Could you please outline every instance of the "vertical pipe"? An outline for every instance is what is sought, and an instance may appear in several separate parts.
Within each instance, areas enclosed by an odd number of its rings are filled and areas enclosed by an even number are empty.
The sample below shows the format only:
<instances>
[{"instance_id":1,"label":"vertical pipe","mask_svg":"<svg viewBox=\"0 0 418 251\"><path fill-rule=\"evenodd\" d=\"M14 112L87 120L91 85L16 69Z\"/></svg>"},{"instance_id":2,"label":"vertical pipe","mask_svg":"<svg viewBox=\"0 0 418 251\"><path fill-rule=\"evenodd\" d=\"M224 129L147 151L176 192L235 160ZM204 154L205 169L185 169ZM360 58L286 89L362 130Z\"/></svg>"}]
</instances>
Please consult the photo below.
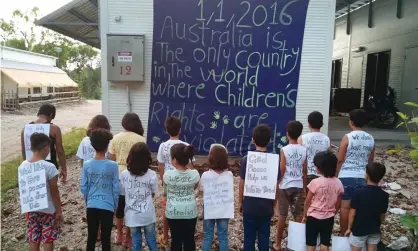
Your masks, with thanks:
<instances>
[{"instance_id":1,"label":"vertical pipe","mask_svg":"<svg viewBox=\"0 0 418 251\"><path fill-rule=\"evenodd\" d=\"M350 0L348 0L347 11L347 21L346 30L346 34L349 35L351 34L351 17L350 13L351 11L351 7Z\"/></svg>"},{"instance_id":2,"label":"vertical pipe","mask_svg":"<svg viewBox=\"0 0 418 251\"><path fill-rule=\"evenodd\" d=\"M132 112L132 107L131 98L129 84L126 84L127 98L127 100L128 112Z\"/></svg>"},{"instance_id":3,"label":"vertical pipe","mask_svg":"<svg viewBox=\"0 0 418 251\"><path fill-rule=\"evenodd\" d=\"M369 6L368 21L368 27L371 28L373 27L373 0L369 0Z\"/></svg>"},{"instance_id":4,"label":"vertical pipe","mask_svg":"<svg viewBox=\"0 0 418 251\"><path fill-rule=\"evenodd\" d=\"M403 4L402 0L397 0L397 13L396 15L398 19L401 19L402 17L402 2Z\"/></svg>"}]
</instances>

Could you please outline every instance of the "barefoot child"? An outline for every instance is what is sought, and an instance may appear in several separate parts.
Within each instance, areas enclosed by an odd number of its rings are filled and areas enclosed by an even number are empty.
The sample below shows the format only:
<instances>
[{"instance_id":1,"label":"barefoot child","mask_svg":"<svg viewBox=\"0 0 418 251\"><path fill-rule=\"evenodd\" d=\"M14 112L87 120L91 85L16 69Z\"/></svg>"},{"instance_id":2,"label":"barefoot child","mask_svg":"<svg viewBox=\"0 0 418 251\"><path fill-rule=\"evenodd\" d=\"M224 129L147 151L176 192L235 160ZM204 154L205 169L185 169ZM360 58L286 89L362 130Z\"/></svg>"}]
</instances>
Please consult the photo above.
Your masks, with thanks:
<instances>
[{"instance_id":1,"label":"barefoot child","mask_svg":"<svg viewBox=\"0 0 418 251\"><path fill-rule=\"evenodd\" d=\"M313 162L315 156L318 152L322 152L330 150L330 141L329 137L319 131L323 125L323 116L320 112L314 111L309 114L308 119L308 125L310 132L303 135L299 137L298 142L307 149L307 165L308 169L307 178L307 185L314 179L320 176L316 171L316 168Z\"/></svg>"},{"instance_id":2,"label":"barefoot child","mask_svg":"<svg viewBox=\"0 0 418 251\"><path fill-rule=\"evenodd\" d=\"M306 187L307 164L306 157L307 157L306 148L296 142L301 134L304 126L298 121L289 121L287 125L287 137L289 141L289 144L281 149L280 160L280 172L282 175L279 187L279 200L278 204L279 218L277 225L277 230L275 243L273 245L273 250L280 250L283 234L284 231L289 208L290 207L295 222L302 222L303 212L304 195Z\"/></svg>"},{"instance_id":3,"label":"barefoot child","mask_svg":"<svg viewBox=\"0 0 418 251\"><path fill-rule=\"evenodd\" d=\"M226 186L222 186L222 190L226 193L231 195L230 199L233 201L233 176L232 172L228 171L228 155L224 146L219 144L215 144L211 146L208 159L209 165L209 170L203 173L201 178L200 185L202 192L203 190L204 211L208 210L205 198L212 196L203 188L216 184L231 184L231 187ZM203 251L210 251L213 244L215 223L217 226L217 233L220 251L229 251L228 234L228 227L229 219L227 214L228 212L225 207L225 205L219 205L219 211L224 212L224 218L214 219L204 219L203 224L203 228L204 236L202 248ZM229 209L233 212L234 208L234 204L232 202ZM228 201L228 198L224 199Z\"/></svg>"},{"instance_id":4,"label":"barefoot child","mask_svg":"<svg viewBox=\"0 0 418 251\"><path fill-rule=\"evenodd\" d=\"M110 251L111 247L110 243L111 232L113 225L113 218L114 212L117 206L118 200L120 193L120 188L117 163L106 158L106 154L110 140L112 139L112 135L108 130L102 129L97 129L91 132L90 140L92 145L96 152L95 157L91 160L86 161L83 165L81 180L81 192L86 203L87 213L88 236L87 243L87 251L94 251L95 248L99 224L101 228L101 242L103 251Z\"/></svg>"},{"instance_id":5,"label":"barefoot child","mask_svg":"<svg viewBox=\"0 0 418 251\"><path fill-rule=\"evenodd\" d=\"M274 200L247 196L244 197L245 178L247 169L247 156L244 156L240 163L240 179L239 192L240 212L243 216L244 234L244 251L254 251L256 239L258 236L258 247L260 251L265 251L269 250L270 226L271 221L274 211L274 206L278 200ZM266 125L259 125L254 128L252 141L255 145L257 152L267 152L267 147L270 141L271 135L271 129ZM280 173L277 178L279 181Z\"/></svg>"},{"instance_id":6,"label":"barefoot child","mask_svg":"<svg viewBox=\"0 0 418 251\"><path fill-rule=\"evenodd\" d=\"M344 191L342 183L336 176L337 158L332 152L318 152L315 156L313 161L317 171L315 172L323 176L310 181L312 182L307 186L308 190L308 194L305 202L304 215L304 222L306 222L306 243L308 247L307 251L315 251L316 249L318 235L320 235L321 251L328 251L331 244L331 238L334 222L334 217L336 213L340 208L341 204L341 196Z\"/></svg>"},{"instance_id":7,"label":"barefoot child","mask_svg":"<svg viewBox=\"0 0 418 251\"><path fill-rule=\"evenodd\" d=\"M174 168L171 161L172 160L171 155L171 148L173 145L181 143L182 144L188 145L188 143L181 141L179 138L181 130L181 122L179 118L171 116L167 118L165 122L165 127L166 131L170 137L170 139L160 144L159 149L157 155L157 160L159 164L159 172L160 178L164 188L163 199L162 203L165 208L166 201L166 188L164 187L163 178L165 172L169 170L173 170ZM166 247L168 247L168 232L169 228L167 219L164 214L163 219L163 240L161 240L161 244ZM191 161L188 168L192 167Z\"/></svg>"},{"instance_id":8,"label":"barefoot child","mask_svg":"<svg viewBox=\"0 0 418 251\"><path fill-rule=\"evenodd\" d=\"M158 181L156 172L148 168L152 162L151 153L145 143L136 143L131 149L127 159L127 170L123 171L120 176L121 186L121 195L125 195L125 225L130 228L132 235L133 251L142 251L142 230L143 232L150 251L158 251L156 237L155 225L156 219L153 198L158 189Z\"/></svg>"},{"instance_id":9,"label":"barefoot child","mask_svg":"<svg viewBox=\"0 0 418 251\"><path fill-rule=\"evenodd\" d=\"M366 173L365 175L368 185L355 191L352 197L351 203L351 207L349 215L349 220L348 229L344 235L349 236L352 251L361 251L363 247L367 244L367 251L376 251L378 243L380 242L380 228L385 218L389 202L389 195L380 188L379 183L384 176L386 172L385 166L379 163L369 163L366 168Z\"/></svg>"},{"instance_id":10,"label":"barefoot child","mask_svg":"<svg viewBox=\"0 0 418 251\"><path fill-rule=\"evenodd\" d=\"M344 187L344 193L342 197L342 202L340 216L340 233L343 235L346 231L348 227L348 217L350 209L350 203L354 191L365 186L366 186L365 174L366 172L366 165L373 162L374 157L375 145L373 136L363 130L363 127L368 123L368 117L366 112L360 108L349 112L349 125L353 131L344 136L340 145L338 159L337 174L341 181Z\"/></svg>"},{"instance_id":11,"label":"barefoot child","mask_svg":"<svg viewBox=\"0 0 418 251\"><path fill-rule=\"evenodd\" d=\"M167 188L167 199L166 214L171 234L171 251L196 251L195 236L195 230L197 218L197 209L195 193L200 177L197 170L187 168L187 166L194 156L194 147L180 143L172 146L171 151L172 164L174 169L166 171L163 178L164 184Z\"/></svg>"},{"instance_id":12,"label":"barefoot child","mask_svg":"<svg viewBox=\"0 0 418 251\"><path fill-rule=\"evenodd\" d=\"M31 144L32 157L21 164L18 169L19 174L28 170L32 171L35 168L39 170L40 168L44 169L47 183L47 189L48 207L44 209L26 213L27 227L27 240L30 246L29 251L39 251L41 242L43 243L43 251L54 251L54 242L59 238L59 229L63 223L63 219L60 196L57 184L58 178L58 171L55 165L46 161L45 158L49 155L51 140L47 135L40 133L33 133L30 138Z\"/></svg>"}]
</instances>

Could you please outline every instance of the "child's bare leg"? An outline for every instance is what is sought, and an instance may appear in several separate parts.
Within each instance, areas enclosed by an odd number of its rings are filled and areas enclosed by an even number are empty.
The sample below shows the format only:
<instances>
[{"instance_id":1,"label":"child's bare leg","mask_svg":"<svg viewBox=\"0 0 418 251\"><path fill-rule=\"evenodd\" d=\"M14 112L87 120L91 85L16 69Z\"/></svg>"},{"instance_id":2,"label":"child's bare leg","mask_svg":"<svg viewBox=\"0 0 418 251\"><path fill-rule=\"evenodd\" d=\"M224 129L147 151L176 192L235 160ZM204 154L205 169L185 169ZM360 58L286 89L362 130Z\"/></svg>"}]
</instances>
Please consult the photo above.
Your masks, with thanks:
<instances>
[{"instance_id":1,"label":"child's bare leg","mask_svg":"<svg viewBox=\"0 0 418 251\"><path fill-rule=\"evenodd\" d=\"M163 232L164 244L168 245L169 235L168 237L169 228L168 221L164 213L163 218Z\"/></svg>"},{"instance_id":2,"label":"child's bare leg","mask_svg":"<svg viewBox=\"0 0 418 251\"><path fill-rule=\"evenodd\" d=\"M43 244L43 251L54 251L54 244L53 242L51 243L47 243Z\"/></svg>"},{"instance_id":3,"label":"child's bare leg","mask_svg":"<svg viewBox=\"0 0 418 251\"><path fill-rule=\"evenodd\" d=\"M356 247L351 245L351 251L362 251L362 248L360 247Z\"/></svg>"},{"instance_id":4,"label":"child's bare leg","mask_svg":"<svg viewBox=\"0 0 418 251\"><path fill-rule=\"evenodd\" d=\"M40 249L40 243L30 243L30 246L29 251L39 251Z\"/></svg>"},{"instance_id":5,"label":"child's bare leg","mask_svg":"<svg viewBox=\"0 0 418 251\"><path fill-rule=\"evenodd\" d=\"M297 216L299 217L294 217L295 222L301 223L303 218L302 216Z\"/></svg>"},{"instance_id":6,"label":"child's bare leg","mask_svg":"<svg viewBox=\"0 0 418 251\"><path fill-rule=\"evenodd\" d=\"M367 251L377 251L377 245L371 244L367 244Z\"/></svg>"},{"instance_id":7,"label":"child's bare leg","mask_svg":"<svg viewBox=\"0 0 418 251\"><path fill-rule=\"evenodd\" d=\"M320 247L320 251L329 251L330 250L328 246L322 245Z\"/></svg>"},{"instance_id":8,"label":"child's bare leg","mask_svg":"<svg viewBox=\"0 0 418 251\"><path fill-rule=\"evenodd\" d=\"M276 250L280 250L281 248L281 244L283 236L283 234L285 227L286 221L286 217L282 216L279 216L278 222L277 224L276 239L274 245L274 249Z\"/></svg>"},{"instance_id":9,"label":"child's bare leg","mask_svg":"<svg viewBox=\"0 0 418 251\"><path fill-rule=\"evenodd\" d=\"M314 246L307 246L307 251L315 251L316 249L316 247Z\"/></svg>"},{"instance_id":10,"label":"child's bare leg","mask_svg":"<svg viewBox=\"0 0 418 251\"><path fill-rule=\"evenodd\" d=\"M341 204L340 217L340 232L342 236L344 235L348 228L348 221L350 209L350 200L343 200Z\"/></svg>"}]
</instances>

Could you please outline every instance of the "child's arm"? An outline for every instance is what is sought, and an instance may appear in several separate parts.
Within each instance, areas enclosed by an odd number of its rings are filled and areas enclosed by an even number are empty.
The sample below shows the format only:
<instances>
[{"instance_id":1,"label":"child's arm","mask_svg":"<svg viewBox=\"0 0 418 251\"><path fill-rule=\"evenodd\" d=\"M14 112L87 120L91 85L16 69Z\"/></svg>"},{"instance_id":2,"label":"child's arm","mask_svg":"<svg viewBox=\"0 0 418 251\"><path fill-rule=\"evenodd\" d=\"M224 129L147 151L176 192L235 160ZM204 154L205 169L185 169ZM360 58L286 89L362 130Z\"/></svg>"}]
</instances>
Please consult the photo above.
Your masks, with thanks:
<instances>
[{"instance_id":1,"label":"child's arm","mask_svg":"<svg viewBox=\"0 0 418 251\"><path fill-rule=\"evenodd\" d=\"M62 134L60 128L57 126L52 124L50 130L55 133L51 133L55 138L55 146L59 161L61 171L60 174L61 182L65 183L67 178L67 168L65 152L64 150L62 138Z\"/></svg>"},{"instance_id":2,"label":"child's arm","mask_svg":"<svg viewBox=\"0 0 418 251\"><path fill-rule=\"evenodd\" d=\"M284 154L284 152L281 148L280 153L280 178L278 183L280 184L285 174L286 170L286 158Z\"/></svg>"},{"instance_id":3,"label":"child's arm","mask_svg":"<svg viewBox=\"0 0 418 251\"><path fill-rule=\"evenodd\" d=\"M336 176L337 178L341 169L342 165L344 162L346 156L348 145L348 139L347 135L345 135L342 140L340 144L338 158L337 168L336 172Z\"/></svg>"},{"instance_id":4,"label":"child's arm","mask_svg":"<svg viewBox=\"0 0 418 251\"><path fill-rule=\"evenodd\" d=\"M83 165L81 178L80 187L81 192L83 196L85 202L87 202L88 190L88 176L87 171L85 165Z\"/></svg>"},{"instance_id":5,"label":"child's arm","mask_svg":"<svg viewBox=\"0 0 418 251\"><path fill-rule=\"evenodd\" d=\"M24 128L21 133L21 151L23 159L24 160L26 160L25 144L24 139Z\"/></svg>"},{"instance_id":6,"label":"child's arm","mask_svg":"<svg viewBox=\"0 0 418 251\"><path fill-rule=\"evenodd\" d=\"M345 234L345 236L349 236L351 232L352 227L356 214L356 209L351 208L349 214L348 228Z\"/></svg>"},{"instance_id":7,"label":"child's arm","mask_svg":"<svg viewBox=\"0 0 418 251\"><path fill-rule=\"evenodd\" d=\"M297 143L301 145L303 144L303 141L302 136L299 136L298 140L297 138Z\"/></svg>"},{"instance_id":8,"label":"child's arm","mask_svg":"<svg viewBox=\"0 0 418 251\"><path fill-rule=\"evenodd\" d=\"M51 198L53 203L56 210L56 223L55 223L57 227L60 227L63 223L63 217L61 205L60 195L57 183L58 181L58 176L56 176L51 179L48 182L50 188Z\"/></svg>"},{"instance_id":9,"label":"child's arm","mask_svg":"<svg viewBox=\"0 0 418 251\"><path fill-rule=\"evenodd\" d=\"M307 216L307 212L311 204L312 200L314 194L309 190L308 194L305 201L304 207L304 211L303 218L302 222L306 222Z\"/></svg>"},{"instance_id":10,"label":"child's arm","mask_svg":"<svg viewBox=\"0 0 418 251\"><path fill-rule=\"evenodd\" d=\"M119 173L118 166L115 162L114 164L113 181L113 187L112 185L113 191L115 209L117 208L118 204L119 197L121 194L121 187L119 179Z\"/></svg>"},{"instance_id":11,"label":"child's arm","mask_svg":"<svg viewBox=\"0 0 418 251\"><path fill-rule=\"evenodd\" d=\"M336 212L338 212L340 210L341 206L342 195L339 195L336 203L335 208Z\"/></svg>"},{"instance_id":12,"label":"child's arm","mask_svg":"<svg viewBox=\"0 0 418 251\"><path fill-rule=\"evenodd\" d=\"M371 163L374 161L375 149L375 147L374 147L369 156L369 158L368 162Z\"/></svg>"},{"instance_id":13,"label":"child's arm","mask_svg":"<svg viewBox=\"0 0 418 251\"><path fill-rule=\"evenodd\" d=\"M244 191L245 179L244 181L241 177L239 187L239 204L240 202L239 210L242 215L243 209L243 203L244 197L243 195Z\"/></svg>"},{"instance_id":14,"label":"child's arm","mask_svg":"<svg viewBox=\"0 0 418 251\"><path fill-rule=\"evenodd\" d=\"M307 160L306 158L303 164L303 187L304 191L306 191L307 185Z\"/></svg>"},{"instance_id":15,"label":"child's arm","mask_svg":"<svg viewBox=\"0 0 418 251\"><path fill-rule=\"evenodd\" d=\"M159 163L158 165L158 169L161 181L162 186L164 183L163 179L164 175L164 171L165 165L164 163Z\"/></svg>"}]
</instances>

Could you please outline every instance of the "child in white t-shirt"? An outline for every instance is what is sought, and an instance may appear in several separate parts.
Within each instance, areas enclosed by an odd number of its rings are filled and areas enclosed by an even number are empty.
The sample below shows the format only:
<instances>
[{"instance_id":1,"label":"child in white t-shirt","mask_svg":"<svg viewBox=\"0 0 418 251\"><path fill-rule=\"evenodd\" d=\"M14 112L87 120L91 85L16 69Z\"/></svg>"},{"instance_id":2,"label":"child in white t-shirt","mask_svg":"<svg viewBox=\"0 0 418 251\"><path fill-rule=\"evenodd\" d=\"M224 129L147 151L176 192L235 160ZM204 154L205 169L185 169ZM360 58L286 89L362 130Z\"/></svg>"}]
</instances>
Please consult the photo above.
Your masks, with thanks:
<instances>
[{"instance_id":1,"label":"child in white t-shirt","mask_svg":"<svg viewBox=\"0 0 418 251\"><path fill-rule=\"evenodd\" d=\"M63 224L63 217L60 196L57 184L59 171L58 171L54 164L45 161L45 159L49 154L51 141L49 137L42 133L33 133L30 138L31 144L31 150L33 154L29 160L25 160L18 168L19 178L19 188L25 181L19 177L25 173L32 172L35 170L44 170L47 184L47 191L48 207L44 209L26 213L27 225L27 240L30 245L30 250L40 250L40 244L43 243L44 251L54 251L54 241L58 240L61 225ZM20 194L21 202L27 198L27 194Z\"/></svg>"},{"instance_id":2,"label":"child in white t-shirt","mask_svg":"<svg viewBox=\"0 0 418 251\"><path fill-rule=\"evenodd\" d=\"M159 164L158 168L161 181L164 187L164 185L163 181L164 173L169 170L175 170L172 164L171 149L172 146L180 143L182 144L189 145L189 144L179 139L181 128L181 122L179 118L171 116L166 119L165 124L165 128L170 137L168 140L160 144L157 156L157 160ZM168 232L169 228L167 219L164 214L163 219L163 240L159 241L165 245L163 246L168 246ZM166 204L166 197L167 193L165 186L162 201L164 208ZM189 163L188 168L192 165L193 164Z\"/></svg>"},{"instance_id":3,"label":"child in white t-shirt","mask_svg":"<svg viewBox=\"0 0 418 251\"><path fill-rule=\"evenodd\" d=\"M138 251L142 250L142 230L143 232L150 251L158 251L157 244L155 226L156 219L153 198L158 189L158 180L156 172L148 168L152 162L151 153L145 143L136 143L130 150L127 160L127 170L125 170L120 174L121 190L121 195L125 195L125 225L130 228L132 235L132 239L133 251Z\"/></svg>"}]
</instances>

